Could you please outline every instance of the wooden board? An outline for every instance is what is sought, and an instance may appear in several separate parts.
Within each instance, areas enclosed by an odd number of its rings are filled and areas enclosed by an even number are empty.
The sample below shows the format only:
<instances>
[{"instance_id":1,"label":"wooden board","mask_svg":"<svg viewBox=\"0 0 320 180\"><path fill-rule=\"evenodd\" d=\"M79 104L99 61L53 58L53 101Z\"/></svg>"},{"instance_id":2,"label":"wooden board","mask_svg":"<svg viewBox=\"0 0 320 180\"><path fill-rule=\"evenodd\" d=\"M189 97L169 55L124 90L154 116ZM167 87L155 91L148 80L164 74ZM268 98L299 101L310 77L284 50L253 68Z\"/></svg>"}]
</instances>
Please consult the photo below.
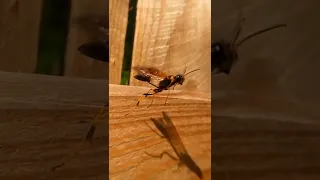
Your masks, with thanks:
<instances>
[{"instance_id":1,"label":"wooden board","mask_svg":"<svg viewBox=\"0 0 320 180\"><path fill-rule=\"evenodd\" d=\"M107 121L101 124L96 133L92 145L81 150L79 156L54 172L50 171L52 167L59 164L75 150L75 146L83 140L90 126L90 121L94 115L108 100L108 82L100 80L93 80L74 78L16 73L8 73L0 72L0 124L1 128L0 137L0 179L13 180L61 179L108 179L108 173L106 170L108 166L108 149L107 142L108 138Z\"/></svg>"},{"instance_id":2,"label":"wooden board","mask_svg":"<svg viewBox=\"0 0 320 180\"><path fill-rule=\"evenodd\" d=\"M168 73L174 75L179 73L183 73L184 69L187 68L187 72L197 68L201 70L187 76L185 85L176 89L192 90L209 93L211 86L211 78L210 71L211 63L210 59L211 55L210 41L211 37L211 27L210 18L211 12L210 7L211 1L207 0L203 1L187 0L163 0L159 1L139 1L138 5L133 56L132 62L132 66L154 66ZM145 85L133 78L136 72L131 71L130 85Z\"/></svg>"},{"instance_id":3,"label":"wooden board","mask_svg":"<svg viewBox=\"0 0 320 180\"><path fill-rule=\"evenodd\" d=\"M110 84L120 84L121 80L122 67L124 54L125 42L127 28L128 20L129 1L127 0L126 1L122 0L123 1L115 0L110 0L109 11L109 21L110 25L109 30L110 43L109 41L110 51L110 55L109 66L110 64L109 80Z\"/></svg>"},{"instance_id":4,"label":"wooden board","mask_svg":"<svg viewBox=\"0 0 320 180\"><path fill-rule=\"evenodd\" d=\"M77 48L84 43L91 41L96 39L91 39L94 35L92 31L88 31L89 27L85 28L74 23L78 18L83 18L88 17L93 23L96 19L94 18L103 18L108 19L108 11L109 5L108 1L104 0L97 0L93 1L87 0L73 0L72 3L70 26L68 38L65 67L65 76L81 77L92 78L107 79L109 75L109 70L108 63L98 61L85 56L78 51Z\"/></svg>"},{"instance_id":5,"label":"wooden board","mask_svg":"<svg viewBox=\"0 0 320 180\"><path fill-rule=\"evenodd\" d=\"M1 0L0 5L0 58L1 56L0 65L0 70L4 71L15 72L20 72L33 73L35 70L37 62L37 56L39 33L39 29L41 17L42 1L40 0L25 1L17 0Z\"/></svg>"},{"instance_id":6,"label":"wooden board","mask_svg":"<svg viewBox=\"0 0 320 180\"><path fill-rule=\"evenodd\" d=\"M135 86L128 86L110 85L109 131L109 167L110 179L193 179L198 178L184 166L177 172L178 163L165 156L161 159L154 158L149 156L144 153L146 151L153 154L159 154L165 150L173 153L172 148L166 140L162 139L149 128L144 122L150 120L151 117L157 118L162 116L161 112L165 111L169 114L179 133L184 144L190 155L200 167L203 172L206 179L210 179L211 167L211 100L209 94L181 91L174 91L170 92L167 106L163 106L167 93L160 94L154 98L154 103L148 108L150 102L150 98L143 100L137 108L131 113L125 116L129 112L135 107L136 102L140 95L148 91L148 88ZM149 121L149 126L155 127Z\"/></svg>"}]
</instances>

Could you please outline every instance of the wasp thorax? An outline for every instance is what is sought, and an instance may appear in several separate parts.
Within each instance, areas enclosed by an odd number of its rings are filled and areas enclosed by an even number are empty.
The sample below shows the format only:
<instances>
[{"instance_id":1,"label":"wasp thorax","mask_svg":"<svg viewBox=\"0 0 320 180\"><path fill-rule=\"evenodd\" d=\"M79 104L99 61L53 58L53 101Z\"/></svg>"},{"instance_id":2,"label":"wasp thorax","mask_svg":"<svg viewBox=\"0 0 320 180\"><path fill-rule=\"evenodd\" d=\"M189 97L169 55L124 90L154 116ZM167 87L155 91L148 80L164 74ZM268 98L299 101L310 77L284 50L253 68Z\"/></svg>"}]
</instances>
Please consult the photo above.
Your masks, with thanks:
<instances>
[{"instance_id":1,"label":"wasp thorax","mask_svg":"<svg viewBox=\"0 0 320 180\"><path fill-rule=\"evenodd\" d=\"M184 81L185 80L183 75L179 74L175 76L175 81L180 84L182 85Z\"/></svg>"}]
</instances>

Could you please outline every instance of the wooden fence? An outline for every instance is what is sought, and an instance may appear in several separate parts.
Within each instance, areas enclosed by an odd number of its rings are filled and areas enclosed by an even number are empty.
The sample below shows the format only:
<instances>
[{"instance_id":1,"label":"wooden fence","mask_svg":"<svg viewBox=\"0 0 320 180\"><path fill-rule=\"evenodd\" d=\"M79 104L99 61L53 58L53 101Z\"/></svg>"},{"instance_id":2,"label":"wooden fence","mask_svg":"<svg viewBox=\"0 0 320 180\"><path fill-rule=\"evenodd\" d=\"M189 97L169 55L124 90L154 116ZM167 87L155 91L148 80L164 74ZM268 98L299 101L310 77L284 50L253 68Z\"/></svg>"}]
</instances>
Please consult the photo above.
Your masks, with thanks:
<instances>
[{"instance_id":1,"label":"wooden fence","mask_svg":"<svg viewBox=\"0 0 320 180\"><path fill-rule=\"evenodd\" d=\"M139 0L134 8L126 1L111 0L110 5L110 50L109 121L109 179L192 179L197 177L185 167L178 172L174 172L179 163L165 157L161 159L149 157L144 153L145 151L154 154L159 154L165 150L174 153L169 144L164 140L159 138L144 122L154 118L162 116L161 111L167 111L177 128L189 153L203 171L205 179L210 179L211 165L211 100L210 91L211 87L210 56L211 29L210 12L211 2L207 0L203 1L189 0L153 0L149 1ZM160 93L153 98L144 98L137 108L136 104L139 96L149 90L150 86L133 78L136 72L130 71L129 86L120 85L120 77L124 74L120 70L123 65L124 49L127 45L125 39L131 26L127 26L128 16L128 9L136 11L131 67L138 66L148 66L155 67L165 72L169 75L175 75L183 72L186 68L187 72L197 68L201 69L187 76L183 86L178 86L169 94L168 105L164 105L167 93ZM154 98L153 105L149 106Z\"/></svg>"}]
</instances>

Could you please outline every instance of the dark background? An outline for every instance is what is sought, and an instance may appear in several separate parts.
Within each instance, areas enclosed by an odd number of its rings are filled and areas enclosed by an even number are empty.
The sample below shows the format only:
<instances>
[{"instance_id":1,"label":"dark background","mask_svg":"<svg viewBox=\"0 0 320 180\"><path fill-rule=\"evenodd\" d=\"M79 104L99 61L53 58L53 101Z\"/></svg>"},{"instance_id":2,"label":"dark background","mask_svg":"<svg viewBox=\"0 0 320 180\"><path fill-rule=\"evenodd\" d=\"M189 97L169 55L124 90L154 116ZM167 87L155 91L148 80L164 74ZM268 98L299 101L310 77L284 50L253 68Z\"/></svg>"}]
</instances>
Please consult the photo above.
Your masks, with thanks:
<instances>
[{"instance_id":1,"label":"dark background","mask_svg":"<svg viewBox=\"0 0 320 180\"><path fill-rule=\"evenodd\" d=\"M252 39L243 44L239 50L239 60L231 72L230 76L220 75L212 77L212 138L212 167L215 174L213 178L230 180L235 179L316 179L320 179L319 138L320 133L319 122L320 112L319 114L320 97L318 93L320 89L319 80L320 56L319 52L320 44L320 27L318 22L320 2L315 0L304 1L296 0L264 0L228 1L216 0L212 2L212 39L216 40L229 38L238 18L238 13L241 8L246 19L239 39L253 32L280 23L287 23L287 27L268 32Z\"/></svg>"}]
</instances>

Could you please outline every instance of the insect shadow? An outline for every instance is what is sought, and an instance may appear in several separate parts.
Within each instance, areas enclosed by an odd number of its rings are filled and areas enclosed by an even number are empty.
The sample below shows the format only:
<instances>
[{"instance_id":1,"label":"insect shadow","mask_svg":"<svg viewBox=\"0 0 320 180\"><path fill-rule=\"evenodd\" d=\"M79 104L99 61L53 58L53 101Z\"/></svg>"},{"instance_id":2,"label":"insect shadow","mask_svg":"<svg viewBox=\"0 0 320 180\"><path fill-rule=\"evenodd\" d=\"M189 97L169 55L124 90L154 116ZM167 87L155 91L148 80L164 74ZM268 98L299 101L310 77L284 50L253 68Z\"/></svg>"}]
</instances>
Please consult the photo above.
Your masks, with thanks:
<instances>
[{"instance_id":1,"label":"insect shadow","mask_svg":"<svg viewBox=\"0 0 320 180\"><path fill-rule=\"evenodd\" d=\"M69 162L74 159L78 156L80 151L84 149L87 145L91 145L92 143L93 137L96 130L96 124L103 120L101 119L109 116L107 109L108 111L109 105L107 104L95 115L88 132L87 133L84 140L82 142L78 143L73 152L69 155L60 163L56 165L51 168L52 171L56 171L58 169L62 167Z\"/></svg>"},{"instance_id":2,"label":"insect shadow","mask_svg":"<svg viewBox=\"0 0 320 180\"><path fill-rule=\"evenodd\" d=\"M249 35L238 41L237 41L242 29L242 24L245 20L242 16L241 10L239 14L239 19L237 24L234 30L235 35L234 36L231 40L225 40L213 41L211 45L211 72L215 75L222 73L229 75L232 69L232 68L237 61L238 59L238 50L241 45L248 40L258 35L268 31L276 29L277 28L284 27L288 26L286 24L282 24L274 25L270 27L260 30Z\"/></svg>"},{"instance_id":3,"label":"insect shadow","mask_svg":"<svg viewBox=\"0 0 320 180\"><path fill-rule=\"evenodd\" d=\"M166 112L162 112L163 116L163 118L157 118L159 119L150 118L153 123L162 134L161 136L157 131L150 127L146 121L144 121L148 127L162 138L166 138L174 150L179 159L175 158L174 156L169 153L165 151L159 155L153 155L146 152L145 153L150 156L152 157L161 158L166 154L167 155L172 159L179 162L178 166L186 165L190 171L194 172L200 179L204 178L201 170L188 153L171 119Z\"/></svg>"}]
</instances>

